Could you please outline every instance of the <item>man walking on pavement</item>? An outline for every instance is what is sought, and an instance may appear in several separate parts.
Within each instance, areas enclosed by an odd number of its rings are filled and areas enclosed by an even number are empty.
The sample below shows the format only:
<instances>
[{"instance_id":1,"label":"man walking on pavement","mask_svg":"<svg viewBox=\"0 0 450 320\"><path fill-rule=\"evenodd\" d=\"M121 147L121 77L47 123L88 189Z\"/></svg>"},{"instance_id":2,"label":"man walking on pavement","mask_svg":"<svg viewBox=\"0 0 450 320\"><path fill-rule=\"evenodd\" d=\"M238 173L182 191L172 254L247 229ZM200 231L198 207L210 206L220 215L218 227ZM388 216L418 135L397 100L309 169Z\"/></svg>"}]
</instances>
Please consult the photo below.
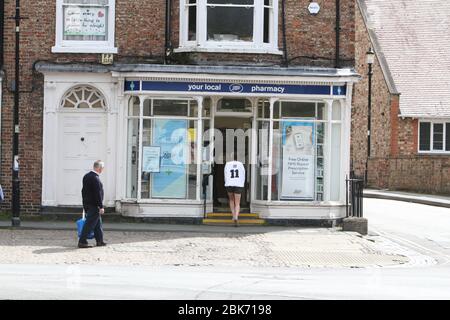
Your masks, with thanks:
<instances>
[{"instance_id":1,"label":"man walking on pavement","mask_svg":"<svg viewBox=\"0 0 450 320\"><path fill-rule=\"evenodd\" d=\"M94 238L95 236L97 246L107 246L103 239L102 221L101 217L104 213L103 201L104 195L103 186L99 178L99 176L102 172L104 168L104 162L100 160L96 160L93 166L93 170L86 174L83 178L83 184L82 193L83 205L86 215L86 220L81 233L78 244L78 248L89 248L87 240L88 234L94 231Z\"/></svg>"}]
</instances>

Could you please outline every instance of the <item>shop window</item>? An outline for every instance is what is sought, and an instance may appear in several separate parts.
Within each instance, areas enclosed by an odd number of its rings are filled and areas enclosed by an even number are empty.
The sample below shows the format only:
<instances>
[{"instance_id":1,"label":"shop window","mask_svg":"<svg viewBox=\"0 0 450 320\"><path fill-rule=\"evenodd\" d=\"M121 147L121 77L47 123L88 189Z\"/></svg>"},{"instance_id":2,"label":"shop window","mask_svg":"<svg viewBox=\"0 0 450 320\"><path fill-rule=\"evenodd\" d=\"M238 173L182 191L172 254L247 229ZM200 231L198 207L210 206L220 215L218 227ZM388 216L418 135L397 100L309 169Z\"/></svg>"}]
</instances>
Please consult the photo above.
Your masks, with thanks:
<instances>
[{"instance_id":1,"label":"shop window","mask_svg":"<svg viewBox=\"0 0 450 320\"><path fill-rule=\"evenodd\" d=\"M270 117L270 103L266 100L259 100L258 105L258 150L256 168L256 185L255 196L256 200L268 200L268 193L271 201L322 201L329 200L340 201L341 169L342 109L339 102L332 103L331 118L327 120L328 109L326 104L317 102L287 101L278 101L273 104L273 117ZM273 127L272 149L270 150L270 127L271 122ZM269 171L269 154L271 150L272 167ZM325 196L327 188L329 196ZM328 180L330 185L325 185Z\"/></svg>"},{"instance_id":2,"label":"shop window","mask_svg":"<svg viewBox=\"0 0 450 320\"><path fill-rule=\"evenodd\" d=\"M450 122L438 121L420 121L419 126L419 153L450 153Z\"/></svg>"},{"instance_id":3,"label":"shop window","mask_svg":"<svg viewBox=\"0 0 450 320\"><path fill-rule=\"evenodd\" d=\"M62 100L61 106L64 110L77 109L98 109L105 109L106 106L104 96L96 89L90 86L77 86L68 91L64 96Z\"/></svg>"},{"instance_id":4,"label":"shop window","mask_svg":"<svg viewBox=\"0 0 450 320\"><path fill-rule=\"evenodd\" d=\"M56 0L56 42L51 52L98 53L117 53L117 48L114 47L114 42L115 0Z\"/></svg>"},{"instance_id":5,"label":"shop window","mask_svg":"<svg viewBox=\"0 0 450 320\"><path fill-rule=\"evenodd\" d=\"M190 103L189 101L181 100L153 100L153 115L168 116L188 116L188 112L189 110L188 106Z\"/></svg>"},{"instance_id":6,"label":"shop window","mask_svg":"<svg viewBox=\"0 0 450 320\"><path fill-rule=\"evenodd\" d=\"M258 143L256 171L256 200L267 200L268 177L269 155L269 135L270 121L258 121Z\"/></svg>"},{"instance_id":7,"label":"shop window","mask_svg":"<svg viewBox=\"0 0 450 320\"><path fill-rule=\"evenodd\" d=\"M341 176L341 163L340 159L341 151L341 124L337 124L333 123L332 125L331 140L330 142L331 144L330 173L330 200L336 201L339 200L340 194L340 185L343 180Z\"/></svg>"},{"instance_id":8,"label":"shop window","mask_svg":"<svg viewBox=\"0 0 450 320\"><path fill-rule=\"evenodd\" d=\"M316 104L314 103L296 102L282 102L282 117L288 117L311 118L315 118L316 114Z\"/></svg>"},{"instance_id":9,"label":"shop window","mask_svg":"<svg viewBox=\"0 0 450 320\"><path fill-rule=\"evenodd\" d=\"M325 143L325 136L326 128L327 124L323 123L316 123L316 130L317 133L316 138L316 201L324 201L324 186L325 170L324 166L325 162L325 155L324 151Z\"/></svg>"},{"instance_id":10,"label":"shop window","mask_svg":"<svg viewBox=\"0 0 450 320\"><path fill-rule=\"evenodd\" d=\"M208 187L213 185L212 164L212 157L211 150L212 146L211 141L213 140L212 135L213 131L211 129L211 121L208 119L203 119L203 135L202 140L203 144L202 155L202 163L201 172L205 175L209 175L207 179L208 179L208 184L203 187L203 179L202 182L202 186L201 199L205 199L204 191L206 191L206 199L211 201L212 197L212 188ZM205 108L205 102L205 98L203 108ZM207 104L210 102L208 100Z\"/></svg>"},{"instance_id":11,"label":"shop window","mask_svg":"<svg viewBox=\"0 0 450 320\"><path fill-rule=\"evenodd\" d=\"M278 19L278 0L181 0L180 17L181 24L180 33L180 48L176 51L217 51L230 50L275 53L280 53L277 47Z\"/></svg>"},{"instance_id":12,"label":"shop window","mask_svg":"<svg viewBox=\"0 0 450 320\"><path fill-rule=\"evenodd\" d=\"M188 99L146 99L141 102L136 96L130 99L128 122L127 197L144 200L151 199L188 199L193 200L197 199L198 177L197 133L198 129L198 105L197 101Z\"/></svg>"},{"instance_id":13,"label":"shop window","mask_svg":"<svg viewBox=\"0 0 450 320\"><path fill-rule=\"evenodd\" d=\"M252 105L250 101L246 99L239 99L226 98L219 100L219 101L217 105L217 112L241 112L252 113Z\"/></svg>"}]
</instances>

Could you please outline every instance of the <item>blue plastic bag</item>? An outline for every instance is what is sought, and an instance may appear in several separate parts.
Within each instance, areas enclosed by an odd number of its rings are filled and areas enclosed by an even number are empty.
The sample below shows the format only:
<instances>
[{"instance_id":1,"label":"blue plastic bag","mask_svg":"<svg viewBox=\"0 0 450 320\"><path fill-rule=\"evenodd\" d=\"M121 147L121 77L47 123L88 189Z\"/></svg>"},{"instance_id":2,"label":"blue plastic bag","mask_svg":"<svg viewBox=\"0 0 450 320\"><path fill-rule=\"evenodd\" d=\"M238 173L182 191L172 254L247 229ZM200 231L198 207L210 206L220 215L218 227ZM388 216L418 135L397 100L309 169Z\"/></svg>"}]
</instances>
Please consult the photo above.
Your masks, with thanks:
<instances>
[{"instance_id":1,"label":"blue plastic bag","mask_svg":"<svg viewBox=\"0 0 450 320\"><path fill-rule=\"evenodd\" d=\"M80 238L82 231L84 225L86 220L84 211L83 210L82 218L76 221L78 234L78 238ZM94 237L94 231L91 231L88 235L87 239L93 239Z\"/></svg>"}]
</instances>

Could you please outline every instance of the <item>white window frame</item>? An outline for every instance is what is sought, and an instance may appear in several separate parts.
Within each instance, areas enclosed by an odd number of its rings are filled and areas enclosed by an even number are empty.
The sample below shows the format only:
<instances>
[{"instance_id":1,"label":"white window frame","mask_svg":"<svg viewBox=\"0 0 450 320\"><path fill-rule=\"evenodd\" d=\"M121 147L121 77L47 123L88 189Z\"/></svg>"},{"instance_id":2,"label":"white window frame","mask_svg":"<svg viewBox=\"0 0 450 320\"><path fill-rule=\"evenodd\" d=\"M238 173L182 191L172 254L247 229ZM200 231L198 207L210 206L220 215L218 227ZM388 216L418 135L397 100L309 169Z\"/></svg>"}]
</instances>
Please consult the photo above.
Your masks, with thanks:
<instances>
[{"instance_id":1,"label":"white window frame","mask_svg":"<svg viewBox=\"0 0 450 320\"><path fill-rule=\"evenodd\" d=\"M139 121L139 128L138 133L139 137L138 144L139 155L137 159L137 190L136 198L129 197L127 193L128 184L126 187L123 200L128 201L136 201L139 203L165 203L188 204L199 204L203 203L201 196L202 180L201 167L202 161L195 159L197 177L196 182L196 190L195 199L169 198L162 198L156 197L146 198L142 198L142 178L143 134L143 120L151 120L164 119L178 119L196 122L197 126L196 128L198 132L203 132L203 120L211 120L210 116L207 117L203 115L203 98L191 96L165 96L157 95L131 95L127 101L127 108L125 108L126 134L128 134L129 119L134 119ZM198 107L197 116L190 115L190 108L187 109L189 115L185 116L153 115L153 100L168 100L191 101L195 101ZM130 103L132 97L139 97L139 115L128 115ZM197 151L197 157L202 156L203 134L196 134ZM145 100L151 100L151 115L145 117L143 113ZM125 160L127 175L128 173L128 160ZM128 176L126 176L125 183L128 183ZM128 144L125 146L128 148ZM153 135L153 127L152 132Z\"/></svg>"},{"instance_id":2,"label":"white window frame","mask_svg":"<svg viewBox=\"0 0 450 320\"><path fill-rule=\"evenodd\" d=\"M318 124L325 124L323 148L323 167L322 184L323 190L317 191L317 180L318 176L317 165L317 151L315 151L314 190L314 200L281 200L280 191L281 193L281 180L277 180L278 188L278 199L272 199L272 186L273 182L271 178L268 179L267 190L267 200L256 199L256 189L252 189L252 204L272 204L277 203L281 204L322 203L322 204L334 201L344 202L345 190L340 186L338 200L331 200L332 175L331 171L332 149L332 128L333 124L340 125L341 129L340 136L341 149L339 170L341 179L344 171L343 166L345 157L341 147L344 146L344 133L343 129L345 116L345 109L341 102L340 106L339 119L333 119L333 102L340 100L311 100L299 98L281 98L270 98L269 103L270 107L268 117L260 117L256 110L256 114L254 127L258 129L258 122L269 122L268 170L267 177L273 177L274 130L274 124L279 122L279 129L283 121L302 122L314 123L316 131ZM316 116L318 113L318 108L319 104L323 104L325 108L323 117L325 119L286 117L282 117L282 106L278 110L278 115L274 115L275 109L275 103L298 102L315 103ZM322 194L322 200L317 200L317 194ZM267 112L263 107L263 113ZM252 180L254 184L257 180ZM279 167L282 168L281 162ZM257 142L259 144L259 136ZM282 175L282 171L278 173ZM252 176L252 179L257 178ZM318 145L316 140L315 144Z\"/></svg>"},{"instance_id":3,"label":"white window frame","mask_svg":"<svg viewBox=\"0 0 450 320\"><path fill-rule=\"evenodd\" d=\"M115 0L109 0L107 7L108 7L108 40L104 41L83 41L63 40L63 29L64 25L63 20L64 15L63 12L63 0L56 0L56 40L55 44L52 48L52 53L111 53L116 54L119 50L114 46L115 38ZM91 6L89 5L81 4L84 6Z\"/></svg>"},{"instance_id":4,"label":"white window frame","mask_svg":"<svg viewBox=\"0 0 450 320\"><path fill-rule=\"evenodd\" d=\"M447 124L450 124L450 119L444 119L440 120L419 120L418 131L418 144L417 148L419 154L450 154L450 150L445 151L446 145L446 130ZM421 136L420 127L421 123L429 123L430 125L430 150L420 150L420 140ZM443 150L434 150L434 124L442 124L443 126Z\"/></svg>"},{"instance_id":5,"label":"white window frame","mask_svg":"<svg viewBox=\"0 0 450 320\"><path fill-rule=\"evenodd\" d=\"M176 52L189 52L193 51L204 52L231 52L254 53L283 54L278 48L278 0L272 0L272 9L269 24L269 43L264 43L263 39L264 27L263 29L264 9L264 0L254 0L253 42L215 41L207 40L207 0L197 0L197 12L196 41L188 41L188 26L189 28L188 13L189 5L187 5L187 0L180 0L180 31L179 38L180 40L179 47L174 50ZM228 7L234 7L237 5L228 5Z\"/></svg>"}]
</instances>

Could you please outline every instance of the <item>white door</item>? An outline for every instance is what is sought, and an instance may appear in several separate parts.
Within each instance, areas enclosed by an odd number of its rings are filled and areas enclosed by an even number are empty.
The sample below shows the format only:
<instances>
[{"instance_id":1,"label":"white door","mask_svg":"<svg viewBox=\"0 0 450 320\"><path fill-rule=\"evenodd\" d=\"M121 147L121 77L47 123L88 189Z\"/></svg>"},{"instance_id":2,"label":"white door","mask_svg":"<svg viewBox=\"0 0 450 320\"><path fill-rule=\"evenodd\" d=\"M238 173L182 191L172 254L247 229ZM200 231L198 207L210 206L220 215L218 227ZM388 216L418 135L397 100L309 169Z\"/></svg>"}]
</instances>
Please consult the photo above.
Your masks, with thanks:
<instances>
[{"instance_id":1,"label":"white door","mask_svg":"<svg viewBox=\"0 0 450 320\"><path fill-rule=\"evenodd\" d=\"M94 162L99 159L104 160L106 155L106 115L103 113L60 113L58 160L59 159L57 166L58 174L57 180L58 186L57 191L58 197L57 201L58 205L82 205L82 200L81 193L83 176L91 170ZM105 186L104 175L100 177Z\"/></svg>"}]
</instances>

